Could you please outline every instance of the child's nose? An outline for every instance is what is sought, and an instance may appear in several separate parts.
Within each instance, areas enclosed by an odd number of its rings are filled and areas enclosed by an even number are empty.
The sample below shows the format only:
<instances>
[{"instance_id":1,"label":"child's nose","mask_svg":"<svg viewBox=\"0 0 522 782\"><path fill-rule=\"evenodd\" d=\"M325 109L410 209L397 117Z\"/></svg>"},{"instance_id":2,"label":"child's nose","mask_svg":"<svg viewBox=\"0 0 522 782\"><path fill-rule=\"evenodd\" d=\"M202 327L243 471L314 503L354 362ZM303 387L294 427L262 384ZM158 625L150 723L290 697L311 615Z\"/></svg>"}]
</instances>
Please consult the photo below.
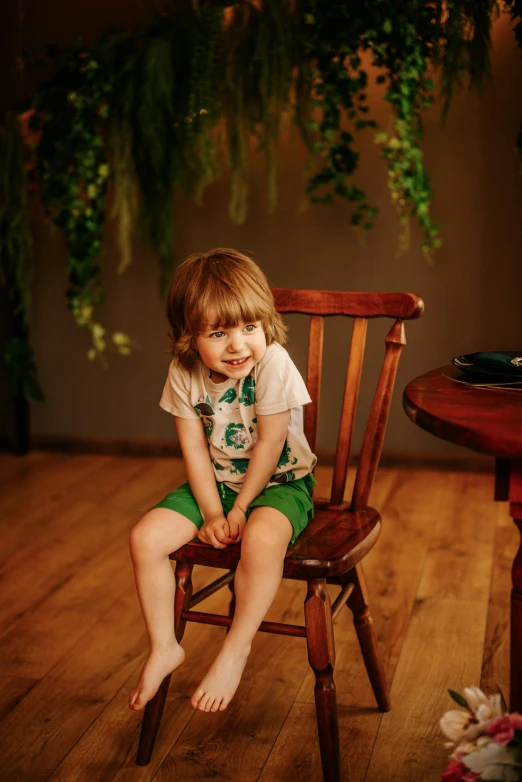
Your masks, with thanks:
<instances>
[{"instance_id":1,"label":"child's nose","mask_svg":"<svg viewBox=\"0 0 522 782\"><path fill-rule=\"evenodd\" d=\"M243 334L240 332L236 333L232 333L231 336L229 346L230 350L237 352L241 351L243 349L244 341Z\"/></svg>"}]
</instances>

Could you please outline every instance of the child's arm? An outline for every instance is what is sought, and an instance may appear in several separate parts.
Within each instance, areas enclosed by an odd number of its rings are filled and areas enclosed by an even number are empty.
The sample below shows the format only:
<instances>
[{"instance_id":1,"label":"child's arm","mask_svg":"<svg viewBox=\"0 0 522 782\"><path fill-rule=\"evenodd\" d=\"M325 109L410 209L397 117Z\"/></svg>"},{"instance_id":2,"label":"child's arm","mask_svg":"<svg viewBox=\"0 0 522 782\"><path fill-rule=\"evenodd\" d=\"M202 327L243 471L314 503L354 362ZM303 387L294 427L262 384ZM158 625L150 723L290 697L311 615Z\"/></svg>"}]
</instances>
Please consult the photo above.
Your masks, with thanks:
<instances>
[{"instance_id":1,"label":"child's arm","mask_svg":"<svg viewBox=\"0 0 522 782\"><path fill-rule=\"evenodd\" d=\"M204 521L204 525L199 532L198 538L216 548L224 548L230 543L236 542L228 534L228 526L216 486L214 471L210 458L208 445L202 425L200 420L183 418L175 416L176 427L189 483Z\"/></svg>"},{"instance_id":2,"label":"child's arm","mask_svg":"<svg viewBox=\"0 0 522 782\"><path fill-rule=\"evenodd\" d=\"M275 471L286 439L290 418L290 410L271 415L257 415L257 422L258 439L253 449L252 453L242 486L231 510L227 517L230 525L230 532L232 536L237 531L231 526L236 523L239 527L237 533L236 542L240 539L243 526L246 520L245 512L249 505L262 491Z\"/></svg>"}]
</instances>

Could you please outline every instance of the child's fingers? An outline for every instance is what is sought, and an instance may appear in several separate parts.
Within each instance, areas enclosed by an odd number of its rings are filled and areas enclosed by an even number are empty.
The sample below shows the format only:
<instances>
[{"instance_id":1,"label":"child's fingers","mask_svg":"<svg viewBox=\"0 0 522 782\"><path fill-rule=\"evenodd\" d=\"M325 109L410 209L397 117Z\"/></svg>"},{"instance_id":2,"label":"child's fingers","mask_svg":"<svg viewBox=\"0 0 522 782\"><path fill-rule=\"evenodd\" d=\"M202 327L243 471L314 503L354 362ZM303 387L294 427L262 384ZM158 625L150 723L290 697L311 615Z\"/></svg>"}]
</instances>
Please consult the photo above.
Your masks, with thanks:
<instances>
[{"instance_id":1,"label":"child's fingers","mask_svg":"<svg viewBox=\"0 0 522 782\"><path fill-rule=\"evenodd\" d=\"M236 522L232 521L228 521L228 524L230 532L230 536L233 540L237 541L239 533L240 533L240 525Z\"/></svg>"},{"instance_id":2,"label":"child's fingers","mask_svg":"<svg viewBox=\"0 0 522 782\"><path fill-rule=\"evenodd\" d=\"M213 532L215 538L221 543L226 545L233 541L233 538L229 535L225 533L223 529L218 529Z\"/></svg>"},{"instance_id":3,"label":"child's fingers","mask_svg":"<svg viewBox=\"0 0 522 782\"><path fill-rule=\"evenodd\" d=\"M206 530L208 537L209 543L216 548L223 548L231 542L231 539L226 535L224 533L222 524L214 526L215 525L210 525Z\"/></svg>"},{"instance_id":4,"label":"child's fingers","mask_svg":"<svg viewBox=\"0 0 522 782\"><path fill-rule=\"evenodd\" d=\"M228 544L220 542L214 533L210 533L209 536L209 541L214 548L216 548L220 549L225 548Z\"/></svg>"}]
</instances>

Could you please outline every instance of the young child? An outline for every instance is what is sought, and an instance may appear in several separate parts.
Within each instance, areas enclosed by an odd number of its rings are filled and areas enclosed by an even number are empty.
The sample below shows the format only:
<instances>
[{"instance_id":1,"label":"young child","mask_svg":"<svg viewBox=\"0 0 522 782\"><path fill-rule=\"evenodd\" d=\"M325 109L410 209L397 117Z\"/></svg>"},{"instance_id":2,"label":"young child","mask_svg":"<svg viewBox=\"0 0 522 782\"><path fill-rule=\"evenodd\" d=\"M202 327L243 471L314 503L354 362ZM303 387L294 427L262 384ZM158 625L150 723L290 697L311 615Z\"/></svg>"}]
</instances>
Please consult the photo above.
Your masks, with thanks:
<instances>
[{"instance_id":1,"label":"young child","mask_svg":"<svg viewBox=\"0 0 522 782\"><path fill-rule=\"evenodd\" d=\"M150 651L128 706L140 711L155 694L163 678L182 664L186 655L174 636L172 620L175 584L169 554L195 539L219 549L241 542L241 558L235 575L235 616L218 656L191 698L192 706L204 712L224 710L237 689L251 646L252 639L271 604L281 580L286 551L313 516L312 489L315 483L312 473L316 460L303 433L303 405L311 401L303 379L284 348L286 328L276 310L267 278L252 259L232 249L216 249L204 254L191 255L177 268L167 296L167 314L170 321L173 357L159 406L174 416L188 480L142 517L131 532L130 547L138 594L149 637Z\"/></svg>"}]
</instances>

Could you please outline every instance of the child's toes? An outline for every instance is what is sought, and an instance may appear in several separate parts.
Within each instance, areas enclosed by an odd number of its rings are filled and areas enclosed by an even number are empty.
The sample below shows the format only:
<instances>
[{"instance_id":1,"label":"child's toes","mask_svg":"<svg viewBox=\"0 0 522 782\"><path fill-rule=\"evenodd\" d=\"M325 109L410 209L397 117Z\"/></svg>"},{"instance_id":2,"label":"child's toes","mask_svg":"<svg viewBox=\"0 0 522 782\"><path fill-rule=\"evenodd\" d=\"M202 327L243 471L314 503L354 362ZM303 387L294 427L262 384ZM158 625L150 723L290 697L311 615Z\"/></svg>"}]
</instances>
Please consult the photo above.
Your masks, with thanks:
<instances>
[{"instance_id":1,"label":"child's toes","mask_svg":"<svg viewBox=\"0 0 522 782\"><path fill-rule=\"evenodd\" d=\"M199 703L204 694L204 692L200 690L197 690L193 695L191 699L191 703L192 707L196 709L199 707Z\"/></svg>"},{"instance_id":2,"label":"child's toes","mask_svg":"<svg viewBox=\"0 0 522 782\"><path fill-rule=\"evenodd\" d=\"M134 710L138 709L139 694L140 694L138 690L136 690L132 695L129 701L129 707Z\"/></svg>"},{"instance_id":3,"label":"child's toes","mask_svg":"<svg viewBox=\"0 0 522 782\"><path fill-rule=\"evenodd\" d=\"M146 703L143 699L141 695L141 693L137 693L133 700L131 708L134 710L140 710L144 707Z\"/></svg>"},{"instance_id":4,"label":"child's toes","mask_svg":"<svg viewBox=\"0 0 522 782\"><path fill-rule=\"evenodd\" d=\"M199 700L198 700L196 708L201 711L205 711L206 704L210 696L209 697L208 693L203 693Z\"/></svg>"},{"instance_id":5,"label":"child's toes","mask_svg":"<svg viewBox=\"0 0 522 782\"><path fill-rule=\"evenodd\" d=\"M212 712L216 712L218 709L221 702L221 700L220 698L216 698L213 703L211 709Z\"/></svg>"}]
</instances>

